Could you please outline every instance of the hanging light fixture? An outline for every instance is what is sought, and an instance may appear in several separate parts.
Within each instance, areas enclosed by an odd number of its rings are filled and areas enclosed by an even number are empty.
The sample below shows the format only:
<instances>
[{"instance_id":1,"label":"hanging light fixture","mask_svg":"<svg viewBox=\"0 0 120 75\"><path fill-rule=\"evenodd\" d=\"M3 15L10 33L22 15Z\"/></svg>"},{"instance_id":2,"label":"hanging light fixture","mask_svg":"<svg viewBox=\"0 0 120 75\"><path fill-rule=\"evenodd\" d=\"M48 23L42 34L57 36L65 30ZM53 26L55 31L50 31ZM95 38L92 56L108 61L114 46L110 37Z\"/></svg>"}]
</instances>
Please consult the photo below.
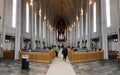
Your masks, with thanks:
<instances>
[{"instance_id":1,"label":"hanging light fixture","mask_svg":"<svg viewBox=\"0 0 120 75\"><path fill-rule=\"evenodd\" d=\"M44 20L46 20L46 16L44 16Z\"/></svg>"},{"instance_id":2,"label":"hanging light fixture","mask_svg":"<svg viewBox=\"0 0 120 75\"><path fill-rule=\"evenodd\" d=\"M83 15L83 9L81 7L81 15Z\"/></svg>"},{"instance_id":3,"label":"hanging light fixture","mask_svg":"<svg viewBox=\"0 0 120 75\"><path fill-rule=\"evenodd\" d=\"M30 0L30 5L33 6L33 0Z\"/></svg>"},{"instance_id":4,"label":"hanging light fixture","mask_svg":"<svg viewBox=\"0 0 120 75\"><path fill-rule=\"evenodd\" d=\"M78 19L78 16L76 18L78 22L79 17Z\"/></svg>"},{"instance_id":5,"label":"hanging light fixture","mask_svg":"<svg viewBox=\"0 0 120 75\"><path fill-rule=\"evenodd\" d=\"M89 5L93 4L92 3L92 0L89 0Z\"/></svg>"},{"instance_id":6,"label":"hanging light fixture","mask_svg":"<svg viewBox=\"0 0 120 75\"><path fill-rule=\"evenodd\" d=\"M72 31L72 29L73 28L69 27L69 31Z\"/></svg>"},{"instance_id":7,"label":"hanging light fixture","mask_svg":"<svg viewBox=\"0 0 120 75\"><path fill-rule=\"evenodd\" d=\"M75 26L75 21L74 23L74 28Z\"/></svg>"},{"instance_id":8,"label":"hanging light fixture","mask_svg":"<svg viewBox=\"0 0 120 75\"><path fill-rule=\"evenodd\" d=\"M39 11L39 16L41 16L41 8Z\"/></svg>"}]
</instances>

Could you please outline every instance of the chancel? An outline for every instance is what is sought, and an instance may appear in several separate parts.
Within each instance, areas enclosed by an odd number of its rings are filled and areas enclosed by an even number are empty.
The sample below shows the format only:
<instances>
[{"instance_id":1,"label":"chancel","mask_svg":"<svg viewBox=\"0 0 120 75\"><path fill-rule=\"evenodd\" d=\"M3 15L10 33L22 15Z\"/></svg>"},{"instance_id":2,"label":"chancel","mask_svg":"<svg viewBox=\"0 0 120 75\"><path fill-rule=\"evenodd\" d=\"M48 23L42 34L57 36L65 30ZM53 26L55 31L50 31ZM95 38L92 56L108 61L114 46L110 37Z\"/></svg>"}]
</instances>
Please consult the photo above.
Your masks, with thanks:
<instances>
[{"instance_id":1,"label":"chancel","mask_svg":"<svg viewBox=\"0 0 120 75\"><path fill-rule=\"evenodd\" d=\"M119 71L120 61L120 0L0 0L0 75L120 75L120 69Z\"/></svg>"}]
</instances>

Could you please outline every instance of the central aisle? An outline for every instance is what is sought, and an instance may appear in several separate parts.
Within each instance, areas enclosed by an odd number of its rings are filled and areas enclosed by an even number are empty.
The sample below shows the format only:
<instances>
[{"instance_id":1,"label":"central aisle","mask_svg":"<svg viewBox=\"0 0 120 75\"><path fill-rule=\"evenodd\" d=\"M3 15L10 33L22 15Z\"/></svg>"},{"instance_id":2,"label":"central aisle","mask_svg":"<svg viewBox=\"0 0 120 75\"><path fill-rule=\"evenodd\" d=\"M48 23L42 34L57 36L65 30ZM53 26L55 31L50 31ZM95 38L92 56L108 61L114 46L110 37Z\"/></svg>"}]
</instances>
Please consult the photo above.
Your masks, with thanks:
<instances>
[{"instance_id":1,"label":"central aisle","mask_svg":"<svg viewBox=\"0 0 120 75\"><path fill-rule=\"evenodd\" d=\"M58 59L56 56L49 68L46 75L76 75L74 70L73 69L73 68L68 59L65 61L67 62L63 61L63 60L61 52L61 49L58 56Z\"/></svg>"}]
</instances>

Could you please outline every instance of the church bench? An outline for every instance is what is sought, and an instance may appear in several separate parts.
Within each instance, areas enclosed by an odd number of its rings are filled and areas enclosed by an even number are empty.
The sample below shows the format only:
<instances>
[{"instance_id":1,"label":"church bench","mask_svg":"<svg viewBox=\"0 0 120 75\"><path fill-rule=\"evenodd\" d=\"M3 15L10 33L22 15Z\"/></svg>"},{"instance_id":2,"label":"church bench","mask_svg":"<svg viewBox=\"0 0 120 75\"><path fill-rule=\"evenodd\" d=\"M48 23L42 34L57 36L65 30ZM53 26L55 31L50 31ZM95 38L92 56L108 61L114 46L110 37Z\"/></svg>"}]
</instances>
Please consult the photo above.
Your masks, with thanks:
<instances>
[{"instance_id":1,"label":"church bench","mask_svg":"<svg viewBox=\"0 0 120 75\"><path fill-rule=\"evenodd\" d=\"M51 50L47 52L29 52L21 51L20 49L20 55L19 53L20 57L20 60L22 60L22 55L28 55L29 57L29 61L38 62L43 62L47 63L51 62L51 61L55 55L55 53L53 52L55 52L53 48L52 50Z\"/></svg>"},{"instance_id":2,"label":"church bench","mask_svg":"<svg viewBox=\"0 0 120 75\"><path fill-rule=\"evenodd\" d=\"M103 51L99 51L91 52L73 52L72 50L68 50L68 56L70 60L72 63L79 62L91 61L95 60L99 60L103 59Z\"/></svg>"},{"instance_id":3,"label":"church bench","mask_svg":"<svg viewBox=\"0 0 120 75\"><path fill-rule=\"evenodd\" d=\"M3 50L3 58L8 59L14 59L14 50Z\"/></svg>"}]
</instances>

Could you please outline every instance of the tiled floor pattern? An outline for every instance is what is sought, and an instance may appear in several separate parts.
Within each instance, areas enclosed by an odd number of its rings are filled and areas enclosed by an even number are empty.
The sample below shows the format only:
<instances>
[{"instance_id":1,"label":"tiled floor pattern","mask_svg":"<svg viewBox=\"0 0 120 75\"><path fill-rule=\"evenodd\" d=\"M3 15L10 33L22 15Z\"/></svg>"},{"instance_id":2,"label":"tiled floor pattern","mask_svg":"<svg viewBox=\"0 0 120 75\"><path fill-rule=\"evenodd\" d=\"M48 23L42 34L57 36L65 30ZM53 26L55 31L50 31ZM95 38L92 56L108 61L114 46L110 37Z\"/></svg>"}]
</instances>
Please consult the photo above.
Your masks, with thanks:
<instances>
[{"instance_id":1,"label":"tiled floor pattern","mask_svg":"<svg viewBox=\"0 0 120 75\"><path fill-rule=\"evenodd\" d=\"M94 61L88 62L76 63L72 63L72 65L74 69L74 70L76 73L76 75L120 75L120 61L119 63L117 62L115 61L117 60L103 60L101 61ZM46 75L46 74L48 70L49 67L50 69L50 64L42 63L38 63L30 62L30 69L28 70L22 70L21 67L21 63L20 61L8 60L7 60L3 59L5 60L0 60L0 75ZM55 63L63 62L63 60L58 60L57 58L53 59L59 62L57 62ZM63 66L67 65L65 64L67 63L71 64L68 61L68 59L66 63L65 61ZM60 71L59 74L62 74L63 75ZM57 67L54 69L58 69ZM63 68L62 70L64 70ZM54 70L53 71L54 73Z\"/></svg>"},{"instance_id":2,"label":"tiled floor pattern","mask_svg":"<svg viewBox=\"0 0 120 75\"><path fill-rule=\"evenodd\" d=\"M116 60L106 60L108 61L104 60L100 60L102 61L95 61L80 63L74 63L72 64L75 71L77 75L120 75L120 63L116 62Z\"/></svg>"},{"instance_id":3,"label":"tiled floor pattern","mask_svg":"<svg viewBox=\"0 0 120 75\"><path fill-rule=\"evenodd\" d=\"M46 73L50 65L51 64L42 63L38 63L30 62L30 67L29 65L30 69L28 70L22 70L21 67L21 62L20 61L8 60L3 60L1 61L0 62L0 75L46 75Z\"/></svg>"}]
</instances>

